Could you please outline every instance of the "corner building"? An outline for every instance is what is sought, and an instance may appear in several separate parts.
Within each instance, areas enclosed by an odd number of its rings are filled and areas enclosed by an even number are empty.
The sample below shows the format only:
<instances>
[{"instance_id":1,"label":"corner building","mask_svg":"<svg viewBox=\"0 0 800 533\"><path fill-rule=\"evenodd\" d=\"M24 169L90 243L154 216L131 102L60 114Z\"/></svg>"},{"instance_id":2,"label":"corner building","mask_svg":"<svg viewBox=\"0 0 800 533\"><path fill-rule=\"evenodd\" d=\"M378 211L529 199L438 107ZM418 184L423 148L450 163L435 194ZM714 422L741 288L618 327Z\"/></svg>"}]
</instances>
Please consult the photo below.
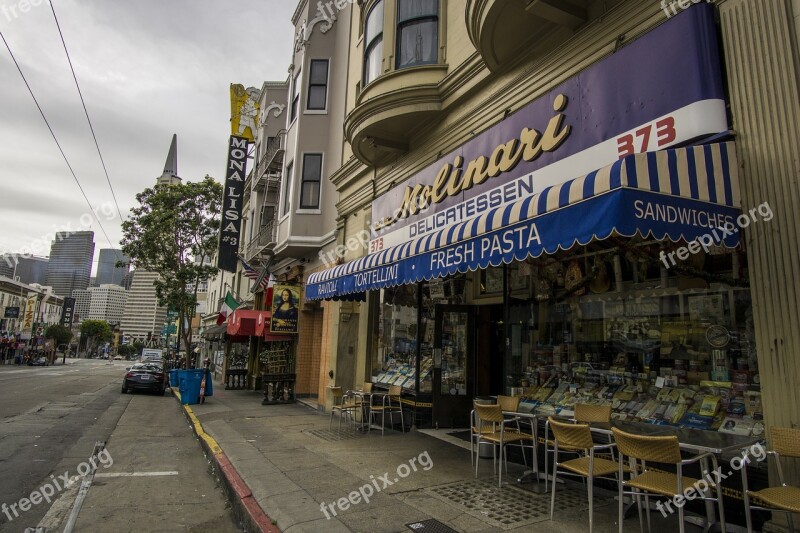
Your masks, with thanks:
<instances>
[{"instance_id":1,"label":"corner building","mask_svg":"<svg viewBox=\"0 0 800 533\"><path fill-rule=\"evenodd\" d=\"M332 316L348 317L330 356L331 366L346 360L355 371L336 380L403 386L405 411L418 427L466 427L473 397L515 393L529 407L566 413L575 402L611 403L615 417L767 436L772 425L792 426L800 422L800 346L796 249L798 182L797 14L787 1L724 0L681 7L637 0L556 2L368 0L352 7L343 164L330 178L339 193L337 244L344 257L338 266L311 273L306 282L306 300L325 300ZM371 232L368 247L349 247L366 227ZM349 335L356 350L336 350Z\"/></svg>"}]
</instances>

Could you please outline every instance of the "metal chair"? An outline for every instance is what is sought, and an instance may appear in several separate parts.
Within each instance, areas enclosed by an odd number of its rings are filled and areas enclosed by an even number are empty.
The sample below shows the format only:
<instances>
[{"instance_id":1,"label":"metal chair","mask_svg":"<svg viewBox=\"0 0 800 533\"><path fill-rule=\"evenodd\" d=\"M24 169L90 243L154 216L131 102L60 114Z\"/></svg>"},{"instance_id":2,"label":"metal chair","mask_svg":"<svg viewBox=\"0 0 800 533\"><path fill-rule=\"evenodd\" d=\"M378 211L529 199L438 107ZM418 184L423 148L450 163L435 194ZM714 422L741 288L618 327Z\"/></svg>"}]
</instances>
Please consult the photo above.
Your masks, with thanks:
<instances>
[{"instance_id":1,"label":"metal chair","mask_svg":"<svg viewBox=\"0 0 800 533\"><path fill-rule=\"evenodd\" d=\"M771 487L756 491L749 490L748 485L746 464L741 468L747 529L748 533L752 532L752 510L761 510L786 512L790 532L794 533L794 527L792 513L800 513L800 488L785 484L780 460L780 456L800 458L800 429L780 427L772 427L770 432L772 445L772 450L767 451L767 457L771 456L775 457L775 464L778 477L779 486ZM761 505L752 505L752 500Z\"/></svg>"},{"instance_id":2,"label":"metal chair","mask_svg":"<svg viewBox=\"0 0 800 533\"><path fill-rule=\"evenodd\" d=\"M517 396L510 396L498 395L497 402L501 409L505 413L513 413L518 411L521 400L521 398ZM512 416L509 418L516 421L516 428L523 437L518 442L522 455L524 464L527 468L527 460L525 454L525 448L533 448L534 445L532 432L528 435L522 431L519 418Z\"/></svg>"},{"instance_id":3,"label":"metal chair","mask_svg":"<svg viewBox=\"0 0 800 533\"><path fill-rule=\"evenodd\" d=\"M506 419L499 404L490 405L474 404L474 411L477 418L477 451L479 452L481 443L493 444L493 471L499 471L498 485L502 487L502 470L505 446L512 443L516 443L527 438L525 434L521 433L516 427L506 428L508 424L516 424L515 419ZM479 459L475 457L475 476L478 476ZM497 461L497 447L500 451L500 468L496 469Z\"/></svg>"},{"instance_id":4,"label":"metal chair","mask_svg":"<svg viewBox=\"0 0 800 533\"><path fill-rule=\"evenodd\" d=\"M641 503L641 496L645 495L645 507L647 511L648 532L650 528L649 495L665 497L671 500L679 495L686 496L685 489L700 487L700 480L683 476L683 467L711 457L715 472L718 465L716 456L710 453L703 453L686 460L682 459L677 436L641 436L628 433L615 428L611 428L619 454L618 506L619 533L623 533L623 523L624 515L623 506L624 494L636 497L639 511L640 531L643 530ZM717 498L705 496L704 491L696 490L699 495L694 499L707 500L716 500L719 508L721 531L726 531L722 493L722 489L719 483L703 480L706 490L713 486ZM648 469L648 463L670 464L676 466L677 474ZM631 477L627 480L623 479L623 460L626 455L630 459ZM678 510L680 533L684 533L685 529L683 505ZM625 492L624 487L630 487L631 491ZM671 504L666 507L671 510Z\"/></svg>"},{"instance_id":5,"label":"metal chair","mask_svg":"<svg viewBox=\"0 0 800 533\"><path fill-rule=\"evenodd\" d=\"M550 519L553 520L558 472L559 468L566 470L565 475L571 475L583 478L587 481L589 508L589 532L593 532L593 484L595 478L604 478L611 474L619 476L628 470L623 467L620 471L620 465L615 461L605 459L595 456L596 451L605 449L610 450L614 449L614 444L595 445L592 438L591 430L587 424L576 424L559 422L549 417L549 424L554 436L554 456L553 477L550 512ZM582 456L559 463L559 446L567 446L570 452L581 450Z\"/></svg>"},{"instance_id":6,"label":"metal chair","mask_svg":"<svg viewBox=\"0 0 800 533\"><path fill-rule=\"evenodd\" d=\"M330 420L329 425L329 430L331 429L334 413L338 411L340 416L338 429L340 432L342 419L349 417L355 424L355 413L362 408L360 401L356 398L344 393L342 387L328 387L332 397L332 403Z\"/></svg>"},{"instance_id":7,"label":"metal chair","mask_svg":"<svg viewBox=\"0 0 800 533\"><path fill-rule=\"evenodd\" d=\"M589 424L590 423L609 423L611 419L611 415L612 409L610 405L604 405L576 404L574 412L574 420L579 423ZM553 453L548 449L553 446L553 440L548 438L549 418L545 425L544 454L545 460L545 490L547 490L549 477L549 468L548 453ZM562 443L562 451L576 453L581 450L571 449ZM612 459L613 457L613 448L612 450Z\"/></svg>"},{"instance_id":8,"label":"metal chair","mask_svg":"<svg viewBox=\"0 0 800 533\"><path fill-rule=\"evenodd\" d=\"M394 427L393 417L394 413L399 413L402 428L404 429L403 411L401 401L402 388L398 385L390 385L388 392L385 394L371 393L370 400L370 410L369 414L370 420L370 430L373 418L379 414L381 415L381 431L383 436L385 428L385 416L388 411L390 418L390 424ZM381 397L381 405L375 405L375 399Z\"/></svg>"}]
</instances>

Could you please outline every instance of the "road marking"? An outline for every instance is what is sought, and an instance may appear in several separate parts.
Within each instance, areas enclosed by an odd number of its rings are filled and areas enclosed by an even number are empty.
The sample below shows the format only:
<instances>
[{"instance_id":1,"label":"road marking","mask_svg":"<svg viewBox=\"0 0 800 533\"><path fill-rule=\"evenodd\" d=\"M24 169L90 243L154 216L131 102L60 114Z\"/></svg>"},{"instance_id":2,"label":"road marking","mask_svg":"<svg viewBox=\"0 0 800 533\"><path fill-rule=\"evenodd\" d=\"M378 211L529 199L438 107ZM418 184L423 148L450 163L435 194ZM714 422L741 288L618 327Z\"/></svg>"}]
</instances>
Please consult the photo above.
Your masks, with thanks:
<instances>
[{"instance_id":1,"label":"road marking","mask_svg":"<svg viewBox=\"0 0 800 533\"><path fill-rule=\"evenodd\" d=\"M139 477L162 476L175 476L179 474L178 471L164 471L160 472L127 472L109 473L105 473L99 472L94 474L96 478L103 478L126 477Z\"/></svg>"}]
</instances>

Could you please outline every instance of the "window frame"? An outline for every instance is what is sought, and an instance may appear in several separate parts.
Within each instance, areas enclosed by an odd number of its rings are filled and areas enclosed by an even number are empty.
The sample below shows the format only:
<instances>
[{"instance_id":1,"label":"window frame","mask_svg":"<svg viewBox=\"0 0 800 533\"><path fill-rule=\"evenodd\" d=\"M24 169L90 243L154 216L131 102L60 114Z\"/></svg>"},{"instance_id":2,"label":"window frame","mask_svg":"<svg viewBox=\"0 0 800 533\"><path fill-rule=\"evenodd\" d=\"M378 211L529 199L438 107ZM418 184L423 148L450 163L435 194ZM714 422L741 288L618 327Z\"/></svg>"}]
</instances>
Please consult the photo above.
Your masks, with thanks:
<instances>
[{"instance_id":1,"label":"window frame","mask_svg":"<svg viewBox=\"0 0 800 533\"><path fill-rule=\"evenodd\" d=\"M303 69L298 69L297 73L294 77L292 85L292 98L290 106L290 124L294 123L294 122L299 114L299 103L301 94L300 87L300 77Z\"/></svg>"},{"instance_id":2,"label":"window frame","mask_svg":"<svg viewBox=\"0 0 800 533\"><path fill-rule=\"evenodd\" d=\"M362 60L362 88L367 86L379 77L381 73L377 73L374 78L367 80L367 69L369 64L367 59L372 51L380 45L382 50L384 39L385 0L379 0L372 6L364 19L363 29L364 49ZM380 5L384 15L380 22L379 29L369 42L367 40L367 25L369 24L371 16Z\"/></svg>"},{"instance_id":3,"label":"window frame","mask_svg":"<svg viewBox=\"0 0 800 533\"><path fill-rule=\"evenodd\" d=\"M436 0L436 15L423 15L406 19L401 22L399 19L400 3L404 0L397 0L396 5L395 22L395 70L400 70L419 66L435 64L439 64L439 48L441 37L440 19L441 7L440 2ZM414 24L425 21L434 22L436 27L436 44L435 42L436 58L432 61L426 61L405 65L400 64L401 58L402 42L401 44L402 31L405 27L414 25Z\"/></svg>"},{"instance_id":4,"label":"window frame","mask_svg":"<svg viewBox=\"0 0 800 533\"><path fill-rule=\"evenodd\" d=\"M327 114L328 109L330 81L330 65L331 63L330 58L316 58L309 61L309 70L305 108L304 112L307 114ZM311 92L312 87L324 87L325 91L324 106L320 108L309 107L312 91ZM312 82L313 74L313 66L315 62L326 62L326 78L324 84Z\"/></svg>"},{"instance_id":5,"label":"window frame","mask_svg":"<svg viewBox=\"0 0 800 533\"><path fill-rule=\"evenodd\" d=\"M322 186L324 170L324 152L303 152L302 157L302 166L300 180L300 196L297 213L316 214L320 213L322 198ZM307 180L305 175L306 161L309 156L319 156L319 174L316 180ZM318 192L316 205L304 205L304 187L305 183L318 183Z\"/></svg>"},{"instance_id":6,"label":"window frame","mask_svg":"<svg viewBox=\"0 0 800 533\"><path fill-rule=\"evenodd\" d=\"M290 205L291 207L291 189L293 180L294 166L294 161L291 161L286 164L284 172L284 185L286 189L282 191L279 222L285 220L291 212Z\"/></svg>"}]
</instances>

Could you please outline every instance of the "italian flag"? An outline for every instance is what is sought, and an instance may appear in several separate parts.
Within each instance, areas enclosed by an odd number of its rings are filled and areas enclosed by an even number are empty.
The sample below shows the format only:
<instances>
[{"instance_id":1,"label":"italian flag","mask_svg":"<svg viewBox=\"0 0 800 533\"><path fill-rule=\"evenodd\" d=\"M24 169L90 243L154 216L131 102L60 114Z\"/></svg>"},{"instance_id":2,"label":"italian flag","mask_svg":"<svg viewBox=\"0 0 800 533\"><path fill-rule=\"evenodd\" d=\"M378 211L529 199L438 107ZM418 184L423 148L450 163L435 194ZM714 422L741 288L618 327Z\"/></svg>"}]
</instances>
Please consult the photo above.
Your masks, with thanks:
<instances>
[{"instance_id":1,"label":"italian flag","mask_svg":"<svg viewBox=\"0 0 800 533\"><path fill-rule=\"evenodd\" d=\"M233 296L230 291L228 291L221 307L217 320L217 325L220 325L226 321L228 316L240 305Z\"/></svg>"}]
</instances>

